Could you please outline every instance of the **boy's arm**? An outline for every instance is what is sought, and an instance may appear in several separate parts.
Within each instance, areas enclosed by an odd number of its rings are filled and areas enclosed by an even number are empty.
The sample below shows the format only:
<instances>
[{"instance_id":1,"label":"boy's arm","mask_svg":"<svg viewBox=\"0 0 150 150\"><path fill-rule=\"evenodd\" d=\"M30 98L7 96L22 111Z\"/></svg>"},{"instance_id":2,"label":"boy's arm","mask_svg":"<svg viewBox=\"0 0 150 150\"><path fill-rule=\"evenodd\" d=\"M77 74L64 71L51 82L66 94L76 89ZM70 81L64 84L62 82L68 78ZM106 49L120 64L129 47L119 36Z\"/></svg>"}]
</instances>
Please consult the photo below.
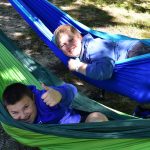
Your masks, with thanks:
<instances>
[{"instance_id":1,"label":"boy's arm","mask_svg":"<svg viewBox=\"0 0 150 150\"><path fill-rule=\"evenodd\" d=\"M62 97L62 96L60 92L54 89L43 84L42 85L42 86L45 91L44 95L43 93L41 97L43 99L44 103L47 103L45 104L51 107L55 106L56 105L61 101Z\"/></svg>"},{"instance_id":2,"label":"boy's arm","mask_svg":"<svg viewBox=\"0 0 150 150\"><path fill-rule=\"evenodd\" d=\"M96 61L90 64L82 63L84 62L79 62L79 60L74 59L70 59L68 63L69 68L71 71L75 71L80 72L80 73L89 77L96 80L106 80L111 78L115 64L114 60L110 58L106 57L103 57L102 59L101 57L99 61Z\"/></svg>"},{"instance_id":3,"label":"boy's arm","mask_svg":"<svg viewBox=\"0 0 150 150\"><path fill-rule=\"evenodd\" d=\"M86 69L86 75L91 78L97 80L107 80L111 78L112 76L115 64L115 61L112 59L108 57L103 57L105 58L100 58L100 60L98 61L93 62L92 64L88 64L87 68Z\"/></svg>"},{"instance_id":4,"label":"boy's arm","mask_svg":"<svg viewBox=\"0 0 150 150\"><path fill-rule=\"evenodd\" d=\"M77 93L77 89L74 85L66 83L62 85L57 87L53 87L53 88L61 93L62 97L62 99L60 103L58 104L65 108L66 106L68 108L74 99L74 97L75 97Z\"/></svg>"},{"instance_id":5,"label":"boy's arm","mask_svg":"<svg viewBox=\"0 0 150 150\"><path fill-rule=\"evenodd\" d=\"M43 97L41 97L46 104L51 107L58 105L56 104L63 105L65 107L67 106L68 107L71 103L75 96L77 92L77 91L76 87L70 84L64 84L60 86L55 87L57 86L48 87L47 85L44 89L47 91L41 96Z\"/></svg>"}]
</instances>

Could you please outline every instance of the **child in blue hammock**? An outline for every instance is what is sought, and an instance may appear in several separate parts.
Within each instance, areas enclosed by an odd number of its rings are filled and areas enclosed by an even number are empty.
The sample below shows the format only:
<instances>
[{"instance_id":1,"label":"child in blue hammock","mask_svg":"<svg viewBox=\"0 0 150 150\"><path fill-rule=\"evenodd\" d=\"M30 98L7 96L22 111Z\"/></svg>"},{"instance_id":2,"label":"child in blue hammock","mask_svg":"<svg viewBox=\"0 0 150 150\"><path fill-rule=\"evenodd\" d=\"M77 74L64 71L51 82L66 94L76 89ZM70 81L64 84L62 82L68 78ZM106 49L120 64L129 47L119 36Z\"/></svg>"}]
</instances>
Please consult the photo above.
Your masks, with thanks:
<instances>
[{"instance_id":1,"label":"child in blue hammock","mask_svg":"<svg viewBox=\"0 0 150 150\"><path fill-rule=\"evenodd\" d=\"M68 66L71 71L76 71L91 78L98 80L106 80L111 78L115 64L115 61L121 60L135 56L141 55L146 53L150 53L150 48L149 48L139 41L141 40L121 40L117 42L114 42L110 40L107 40L99 38L94 38L91 34L87 34L83 36L80 33L80 32L70 25L61 25L55 30L54 35L54 39L57 46L61 49L63 53L71 58L68 62Z\"/></svg>"},{"instance_id":2,"label":"child in blue hammock","mask_svg":"<svg viewBox=\"0 0 150 150\"><path fill-rule=\"evenodd\" d=\"M38 90L35 86L31 85L27 86L21 83L13 83L5 88L5 89L2 96L4 106L12 117L13 119L21 121L28 123L43 123L64 124L76 123L85 122L97 122L108 121L107 117L103 114L99 112L94 112L90 113L77 110L71 108L71 104L74 98L77 93L77 91L76 87L71 84L64 84L60 86L53 86L49 87L43 84L42 83L43 89L44 90Z\"/></svg>"}]
</instances>

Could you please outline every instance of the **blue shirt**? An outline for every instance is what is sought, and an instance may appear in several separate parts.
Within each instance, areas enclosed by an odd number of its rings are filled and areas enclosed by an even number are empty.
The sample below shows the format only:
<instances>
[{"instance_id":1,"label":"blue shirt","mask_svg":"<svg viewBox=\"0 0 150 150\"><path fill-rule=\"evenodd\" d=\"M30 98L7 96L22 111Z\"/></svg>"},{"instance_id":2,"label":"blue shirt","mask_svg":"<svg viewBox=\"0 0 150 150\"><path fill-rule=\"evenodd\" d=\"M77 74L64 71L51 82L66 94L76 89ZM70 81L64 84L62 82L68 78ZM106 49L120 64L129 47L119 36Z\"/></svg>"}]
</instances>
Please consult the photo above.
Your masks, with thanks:
<instances>
[{"instance_id":1,"label":"blue shirt","mask_svg":"<svg viewBox=\"0 0 150 150\"><path fill-rule=\"evenodd\" d=\"M84 36L82 40L82 47L81 52L79 57L80 61L87 63L88 65L86 69L86 75L91 78L98 80L106 80L111 78L115 64L115 61L120 60L127 58L128 52L133 49L131 48L140 41L138 40L121 40L117 42L114 42L110 40L106 40L98 38L94 38L89 34L88 34Z\"/></svg>"},{"instance_id":2,"label":"blue shirt","mask_svg":"<svg viewBox=\"0 0 150 150\"><path fill-rule=\"evenodd\" d=\"M50 87L60 92L62 96L61 102L56 105L52 107L46 105L41 98L42 94L43 94L47 91L43 90L39 90L34 86L28 86L28 88L34 93L36 108L37 106L37 115L35 120L34 123L47 123L62 124L75 123L79 123L81 119L81 116L77 113L71 108L70 109L70 105L74 98L77 93L77 91L76 87L70 84L65 84L60 86L54 87L52 86Z\"/></svg>"}]
</instances>

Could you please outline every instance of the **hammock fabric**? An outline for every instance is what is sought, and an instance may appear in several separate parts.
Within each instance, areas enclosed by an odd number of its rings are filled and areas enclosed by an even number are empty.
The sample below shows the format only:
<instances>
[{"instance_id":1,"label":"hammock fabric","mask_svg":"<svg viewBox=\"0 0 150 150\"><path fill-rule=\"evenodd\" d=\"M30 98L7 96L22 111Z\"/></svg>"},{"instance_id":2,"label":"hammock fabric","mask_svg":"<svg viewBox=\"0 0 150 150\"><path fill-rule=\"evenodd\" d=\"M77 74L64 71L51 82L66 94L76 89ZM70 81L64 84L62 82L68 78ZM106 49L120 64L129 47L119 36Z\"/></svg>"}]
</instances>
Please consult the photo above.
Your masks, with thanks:
<instances>
[{"instance_id":1,"label":"hammock fabric","mask_svg":"<svg viewBox=\"0 0 150 150\"><path fill-rule=\"evenodd\" d=\"M81 150L89 150L91 149L98 150L102 148L105 150L112 149L112 150L128 148L129 149L138 149L144 147L149 149L150 144L149 140L150 134L150 120L140 119L134 117L112 109L105 106L86 97L82 95L78 94L73 103L71 107L78 109L90 112L95 111L100 111L108 116L111 120L107 122L95 123L84 123L63 125L55 124L29 124L13 120L4 108L2 103L0 103L0 120L2 125L6 132L18 141L22 143L30 146L37 147L44 150L50 149L59 150L76 150L77 148ZM58 78L35 62L29 57L22 52L22 51L12 44L12 43L0 30L0 86L0 95L2 95L2 92L7 85L14 82L22 82L26 84L33 84L41 89L39 81L45 82L49 85L59 85L64 82L58 79Z\"/></svg>"},{"instance_id":2,"label":"hammock fabric","mask_svg":"<svg viewBox=\"0 0 150 150\"><path fill-rule=\"evenodd\" d=\"M134 38L126 37L128 36L110 34L108 33L95 31L82 24L78 22L46 0L9 0L14 7L20 14L30 25L37 33L49 47L62 62L67 65L68 58L59 50L52 40L54 31L59 25L64 24L70 24L79 30L83 34L87 33L91 33L93 35L101 38L113 40L113 41L129 39L135 40ZM91 79L78 73L76 73L80 78L100 88L110 91L118 93L122 95L127 96L136 101L140 103L150 103L150 77L149 79L150 73L150 54L144 54L146 55L139 56L132 58L127 59L123 61L116 62L116 65L114 71L113 76L110 80L100 81ZM142 42L150 46L150 39L141 39Z\"/></svg>"}]
</instances>

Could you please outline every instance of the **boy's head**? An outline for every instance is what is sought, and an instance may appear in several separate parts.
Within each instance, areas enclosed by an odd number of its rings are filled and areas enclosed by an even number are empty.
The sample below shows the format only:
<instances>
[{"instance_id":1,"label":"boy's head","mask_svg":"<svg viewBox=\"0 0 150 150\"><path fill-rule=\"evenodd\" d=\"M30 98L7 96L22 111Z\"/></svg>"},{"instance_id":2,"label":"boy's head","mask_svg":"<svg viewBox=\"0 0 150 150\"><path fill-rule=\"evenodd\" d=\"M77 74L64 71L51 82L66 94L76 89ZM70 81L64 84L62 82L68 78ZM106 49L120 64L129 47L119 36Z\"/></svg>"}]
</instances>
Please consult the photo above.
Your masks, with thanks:
<instances>
[{"instance_id":1,"label":"boy's head","mask_svg":"<svg viewBox=\"0 0 150 150\"><path fill-rule=\"evenodd\" d=\"M64 54L70 57L78 57L80 55L81 49L81 43L82 37L79 31L74 28L73 26L69 25L63 25L59 26L55 31L54 34L56 45L62 50Z\"/></svg>"},{"instance_id":2,"label":"boy's head","mask_svg":"<svg viewBox=\"0 0 150 150\"><path fill-rule=\"evenodd\" d=\"M3 102L5 106L9 113L14 119L22 121L29 123L33 123L36 117L37 113L36 107L34 99L34 96L32 92L26 85L19 83L14 83L6 87L4 91L2 96L3 100Z\"/></svg>"}]
</instances>

